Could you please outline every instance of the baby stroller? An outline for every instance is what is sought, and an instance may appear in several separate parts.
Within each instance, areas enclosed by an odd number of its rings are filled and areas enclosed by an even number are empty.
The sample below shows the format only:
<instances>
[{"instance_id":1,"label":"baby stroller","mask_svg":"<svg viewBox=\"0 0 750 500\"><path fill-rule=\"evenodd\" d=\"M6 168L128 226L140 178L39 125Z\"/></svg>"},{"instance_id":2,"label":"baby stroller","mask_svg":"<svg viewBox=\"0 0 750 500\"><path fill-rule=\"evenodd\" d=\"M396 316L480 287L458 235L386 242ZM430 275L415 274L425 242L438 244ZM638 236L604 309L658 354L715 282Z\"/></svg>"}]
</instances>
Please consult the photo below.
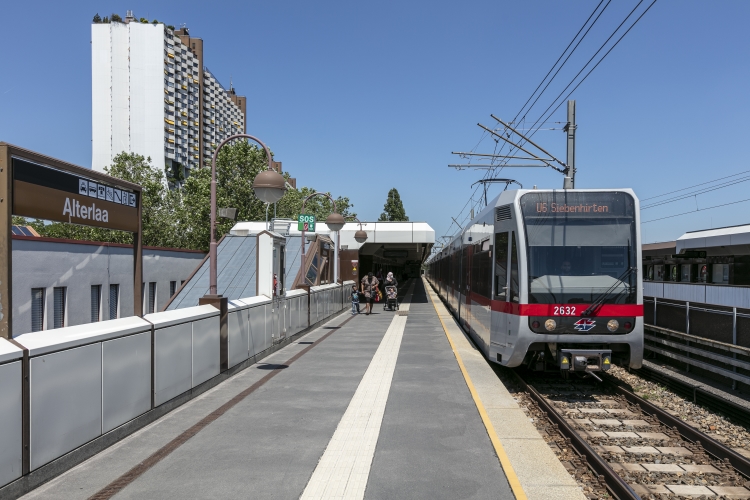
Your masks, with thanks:
<instances>
[{"instance_id":1,"label":"baby stroller","mask_svg":"<svg viewBox=\"0 0 750 500\"><path fill-rule=\"evenodd\" d=\"M398 301L397 299L398 295L396 286L386 286L385 289L386 300L384 305L384 309L388 308L389 310L394 311L399 309Z\"/></svg>"}]
</instances>

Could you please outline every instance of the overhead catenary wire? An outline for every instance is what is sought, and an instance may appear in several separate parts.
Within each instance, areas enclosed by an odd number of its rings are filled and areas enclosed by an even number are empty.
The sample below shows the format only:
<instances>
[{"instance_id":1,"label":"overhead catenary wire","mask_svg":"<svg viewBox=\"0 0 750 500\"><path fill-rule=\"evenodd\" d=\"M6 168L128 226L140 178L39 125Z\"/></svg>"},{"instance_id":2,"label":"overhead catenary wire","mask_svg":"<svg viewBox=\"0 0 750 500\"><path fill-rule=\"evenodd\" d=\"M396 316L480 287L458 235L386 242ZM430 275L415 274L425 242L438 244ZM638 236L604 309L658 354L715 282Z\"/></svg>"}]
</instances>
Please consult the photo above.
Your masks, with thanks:
<instances>
[{"instance_id":1,"label":"overhead catenary wire","mask_svg":"<svg viewBox=\"0 0 750 500\"><path fill-rule=\"evenodd\" d=\"M596 7L592 12L565 49L561 54L558 59L553 65L532 94L531 94L524 105L515 116L513 121L515 121L525 109L526 105L534 96L538 90L544 83L549 75L555 68L559 62L565 55L570 47L576 40L580 34L588 24L591 19L596 13L604 0L600 0L599 4ZM488 133L484 131L478 142L471 151L474 152L484 139ZM496 171L494 170L488 170L482 178L488 178L495 174ZM498 146L497 140L494 151L496 153L498 152L497 148ZM473 195L476 194L477 190L476 188L472 194L472 201L473 199ZM498 168L502 171L503 166L498 164ZM460 215L466 207L466 204L459 214ZM472 208L481 202L477 201ZM505 145L504 145L499 149L502 151ZM467 205L472 202L471 201L467 203ZM451 224L448 229L450 230ZM577 43L576 47L579 45ZM507 163L507 160L504 162Z\"/></svg>"},{"instance_id":2,"label":"overhead catenary wire","mask_svg":"<svg viewBox=\"0 0 750 500\"><path fill-rule=\"evenodd\" d=\"M616 34L643 2L645 0L640 0L637 4L620 24L581 69L573 78L567 86L558 95L540 117L532 126L533 129L540 121L548 119L577 89L622 40L653 6L657 0L653 0L652 2L628 28L575 86L560 102L551 112L547 113L555 104L565 92L576 80L581 74ZM531 136L535 135L534 131Z\"/></svg>"},{"instance_id":3,"label":"overhead catenary wire","mask_svg":"<svg viewBox=\"0 0 750 500\"><path fill-rule=\"evenodd\" d=\"M718 181L735 177L745 174L750 173L750 170L746 170L738 173L733 174L723 177L709 181L690 186L658 195L647 198L643 198L639 201L646 201L662 197L697 187L704 185L713 183Z\"/></svg>"},{"instance_id":4,"label":"overhead catenary wire","mask_svg":"<svg viewBox=\"0 0 750 500\"><path fill-rule=\"evenodd\" d=\"M568 55L563 63L562 63L553 76L547 83L547 84L524 114L524 118L531 110L539 99L562 69L589 32L590 31L607 8L612 0L608 0L606 5L602 9L573 49ZM595 10L586 22L587 24L602 2L600 1ZM582 30L585 24L581 29Z\"/></svg>"},{"instance_id":5,"label":"overhead catenary wire","mask_svg":"<svg viewBox=\"0 0 750 500\"><path fill-rule=\"evenodd\" d=\"M750 201L750 198L745 199L704 208L680 213L667 216L646 221L642 221L641 224L644 224L658 221L677 217L701 211L705 211L713 209L745 202Z\"/></svg>"},{"instance_id":6,"label":"overhead catenary wire","mask_svg":"<svg viewBox=\"0 0 750 500\"><path fill-rule=\"evenodd\" d=\"M532 126L532 128L536 127L540 122L543 123L551 117L559 108L588 77L622 40L653 6L657 0L653 0L652 2L618 39L610 48L597 62L581 80L575 86L546 117L544 115L562 94L561 92L558 96L542 115ZM593 59L617 32L643 1L641 0L625 19L610 36L595 54L592 58ZM590 59L568 85L566 89L570 86L591 61ZM532 137L535 134L539 127L528 136Z\"/></svg>"},{"instance_id":7,"label":"overhead catenary wire","mask_svg":"<svg viewBox=\"0 0 750 500\"><path fill-rule=\"evenodd\" d=\"M713 186L696 191L682 194L672 198L655 202L641 207L641 210L644 210L679 201L717 190L733 186L745 182L750 181L750 176L738 179L734 179L716 186Z\"/></svg>"},{"instance_id":8,"label":"overhead catenary wire","mask_svg":"<svg viewBox=\"0 0 750 500\"><path fill-rule=\"evenodd\" d=\"M643 2L645 0L640 0L636 6L620 24L571 81L540 116L529 129L533 131L528 135L531 137L541 128L540 123L545 123L549 118L580 86L612 51L653 6L657 0L653 0L643 12L627 29L615 42L584 76L567 95L563 100L554 107L551 112L547 113L555 104L562 94L569 88L609 42L617 33ZM488 177L497 173L497 169L488 169L484 177ZM471 151L475 151L479 144L483 141L486 136L486 131L482 136L477 144ZM526 103L511 122L515 123L525 107ZM464 208L459 212L459 216L473 200L473 193L472 200L468 201ZM510 154L514 151L514 147L509 147ZM498 153L497 146L497 139L494 153ZM497 168L501 171L503 167L501 163ZM583 27L585 27L591 17L590 15ZM595 14L601 4L601 2L594 11ZM543 80L542 83L545 81L551 70ZM504 150L505 144L499 150ZM449 230L454 223L450 223ZM560 58L552 68L553 70ZM581 29L574 39L576 39ZM567 48L563 53L567 53ZM523 120L525 124L525 114ZM475 188L474 194L477 193ZM532 96L536 93L536 89Z\"/></svg>"},{"instance_id":9,"label":"overhead catenary wire","mask_svg":"<svg viewBox=\"0 0 750 500\"><path fill-rule=\"evenodd\" d=\"M515 124L528 104L553 71L554 71L558 64L578 38L581 33L586 27L591 19L598 11L604 0L600 1L573 38L566 47L537 87L511 121ZM573 53L577 48L604 11L610 2L609 0L605 6L583 36L579 41L555 74L550 80L545 88L539 95L535 101L539 99L549 85L562 68ZM486 136L486 133L483 133L478 144L471 150L474 151ZM525 123L525 117L531 109L531 106L526 112L521 120ZM495 145L494 152L497 153L498 141L495 139ZM504 149L507 144L502 144L500 151ZM502 169L502 164L497 166ZM526 130L533 130L531 129L523 129Z\"/></svg>"}]
</instances>

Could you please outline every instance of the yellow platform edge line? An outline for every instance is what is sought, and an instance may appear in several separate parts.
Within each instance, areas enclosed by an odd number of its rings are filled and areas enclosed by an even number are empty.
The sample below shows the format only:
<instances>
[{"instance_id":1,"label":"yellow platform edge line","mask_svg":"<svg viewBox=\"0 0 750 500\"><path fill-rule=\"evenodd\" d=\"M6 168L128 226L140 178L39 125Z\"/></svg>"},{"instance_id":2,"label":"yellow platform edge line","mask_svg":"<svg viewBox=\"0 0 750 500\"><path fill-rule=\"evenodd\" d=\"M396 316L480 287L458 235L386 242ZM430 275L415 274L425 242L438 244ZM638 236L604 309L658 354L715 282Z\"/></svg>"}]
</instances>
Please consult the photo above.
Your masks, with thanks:
<instances>
[{"instance_id":1,"label":"yellow platform edge line","mask_svg":"<svg viewBox=\"0 0 750 500\"><path fill-rule=\"evenodd\" d=\"M429 292L430 297L439 319L469 390L485 427L499 460L516 500L527 500L527 497L513 468L509 458L506 453L482 402L475 388L466 368L449 332L443 320L444 315L439 312L437 303L433 298L433 293L429 284L423 279L424 286Z\"/></svg>"}]
</instances>

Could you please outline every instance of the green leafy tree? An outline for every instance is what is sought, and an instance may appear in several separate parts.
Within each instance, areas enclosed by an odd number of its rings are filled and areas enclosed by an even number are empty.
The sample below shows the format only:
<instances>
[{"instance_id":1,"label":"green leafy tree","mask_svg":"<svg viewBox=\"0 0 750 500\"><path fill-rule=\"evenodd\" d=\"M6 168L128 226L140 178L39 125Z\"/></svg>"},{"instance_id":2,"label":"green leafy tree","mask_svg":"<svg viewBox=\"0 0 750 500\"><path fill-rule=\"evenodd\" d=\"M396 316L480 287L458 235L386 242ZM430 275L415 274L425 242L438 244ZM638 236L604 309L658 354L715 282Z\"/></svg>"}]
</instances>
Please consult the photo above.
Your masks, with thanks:
<instances>
[{"instance_id":1,"label":"green leafy tree","mask_svg":"<svg viewBox=\"0 0 750 500\"><path fill-rule=\"evenodd\" d=\"M403 204L399 194L396 188L392 188L388 193L387 200L384 206L384 211L380 216L378 220L381 221L409 221L409 219L405 212Z\"/></svg>"},{"instance_id":2,"label":"green leafy tree","mask_svg":"<svg viewBox=\"0 0 750 500\"><path fill-rule=\"evenodd\" d=\"M267 168L268 163L264 150L243 140L223 146L217 159L217 208L228 207L237 209L237 221L261 221L266 219L266 204L255 197L252 185L256 175ZM182 223L186 223L179 233L189 240L188 248L208 249L210 241L209 225L210 217L210 167L192 171L190 176L186 179L181 190L181 207L185 213L177 218ZM303 187L298 190L288 189L276 207L276 217L296 219L301 212L302 202L304 198L315 192L313 188ZM331 203L326 197L318 196L307 202L305 212L315 214L318 220L324 220L332 211ZM349 211L353 206L348 197L338 197L336 200L337 208L344 216L354 215ZM235 222L227 219L217 219L217 235L227 234ZM269 210L269 218L273 217L274 206L270 205Z\"/></svg>"},{"instance_id":3,"label":"green leafy tree","mask_svg":"<svg viewBox=\"0 0 750 500\"><path fill-rule=\"evenodd\" d=\"M148 24L148 20L146 18L142 17L141 17L139 21L139 22L144 24Z\"/></svg>"},{"instance_id":4,"label":"green leafy tree","mask_svg":"<svg viewBox=\"0 0 750 500\"><path fill-rule=\"evenodd\" d=\"M114 12L111 16L111 21L114 22L122 22L122 19L120 15L115 13Z\"/></svg>"},{"instance_id":5,"label":"green leafy tree","mask_svg":"<svg viewBox=\"0 0 750 500\"><path fill-rule=\"evenodd\" d=\"M110 24L110 20L109 17L105 16L102 21L102 23L108 24L109 22Z\"/></svg>"},{"instance_id":6,"label":"green leafy tree","mask_svg":"<svg viewBox=\"0 0 750 500\"><path fill-rule=\"evenodd\" d=\"M103 21L97 12L93 18L93 23L100 23Z\"/></svg>"}]
</instances>

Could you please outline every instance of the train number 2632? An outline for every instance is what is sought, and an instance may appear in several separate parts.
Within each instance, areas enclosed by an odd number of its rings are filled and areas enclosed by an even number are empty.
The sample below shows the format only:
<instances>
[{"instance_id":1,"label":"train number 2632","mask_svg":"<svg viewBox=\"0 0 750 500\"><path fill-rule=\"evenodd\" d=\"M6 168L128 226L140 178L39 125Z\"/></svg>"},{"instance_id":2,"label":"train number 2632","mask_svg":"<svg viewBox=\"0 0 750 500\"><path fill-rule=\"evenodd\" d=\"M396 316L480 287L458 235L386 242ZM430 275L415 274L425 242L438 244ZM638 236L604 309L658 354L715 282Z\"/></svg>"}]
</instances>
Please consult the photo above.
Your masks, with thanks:
<instances>
[{"instance_id":1,"label":"train number 2632","mask_svg":"<svg viewBox=\"0 0 750 500\"><path fill-rule=\"evenodd\" d=\"M554 306L554 310L553 315L558 316L575 316L576 310L576 306Z\"/></svg>"}]
</instances>

